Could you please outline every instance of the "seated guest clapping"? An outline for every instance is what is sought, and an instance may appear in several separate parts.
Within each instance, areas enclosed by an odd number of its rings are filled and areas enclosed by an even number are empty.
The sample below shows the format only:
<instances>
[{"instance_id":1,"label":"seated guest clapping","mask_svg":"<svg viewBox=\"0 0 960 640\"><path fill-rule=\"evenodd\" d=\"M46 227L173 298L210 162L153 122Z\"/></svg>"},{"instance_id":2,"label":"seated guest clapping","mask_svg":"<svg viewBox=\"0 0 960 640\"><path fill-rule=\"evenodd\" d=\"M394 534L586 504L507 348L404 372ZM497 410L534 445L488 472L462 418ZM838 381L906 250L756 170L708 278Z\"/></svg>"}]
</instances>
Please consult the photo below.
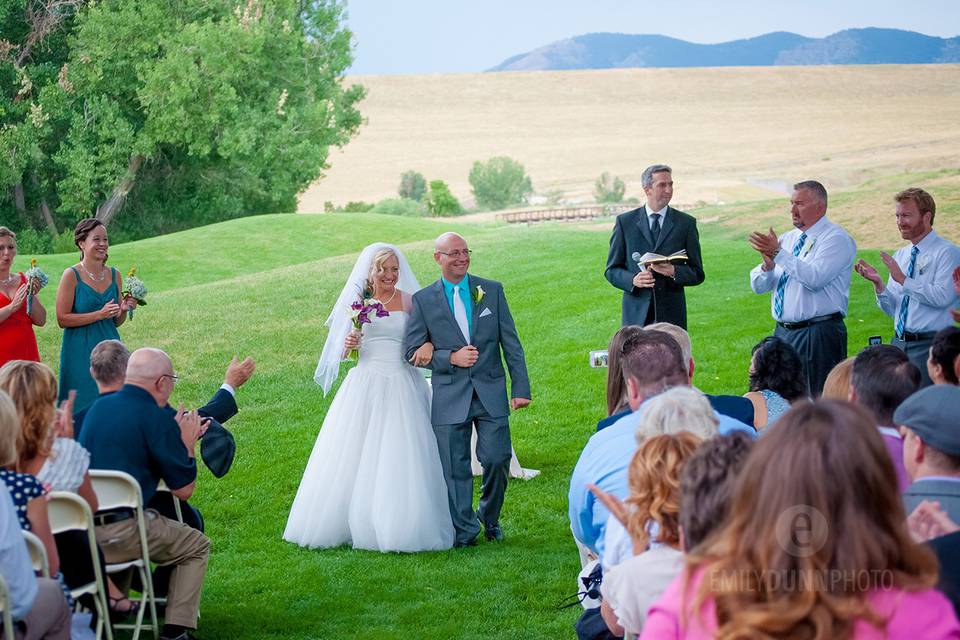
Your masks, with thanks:
<instances>
[{"instance_id":1,"label":"seated guest clapping","mask_svg":"<svg viewBox=\"0 0 960 640\"><path fill-rule=\"evenodd\" d=\"M898 487L902 492L910 484L903 461L903 441L898 428L894 426L893 418L895 410L920 387L920 372L903 351L892 345L878 345L865 348L854 359L851 380L850 401L862 406L872 415L890 454L898 479Z\"/></svg>"},{"instance_id":2,"label":"seated guest clapping","mask_svg":"<svg viewBox=\"0 0 960 640\"><path fill-rule=\"evenodd\" d=\"M628 600L634 602L643 595L634 592L635 583L630 579L634 575L642 576L646 592L655 592L657 598L681 569L683 564L679 529L680 495L679 485L682 465L703 441L688 431L675 434L654 436L644 441L634 455L628 471L630 494L625 503L592 485L591 489L628 531L633 545L632 557L603 572L601 615L614 636L624 636L624 626L618 621L617 604ZM635 633L640 629L628 628L630 632Z\"/></svg>"},{"instance_id":3,"label":"seated guest clapping","mask_svg":"<svg viewBox=\"0 0 960 640\"><path fill-rule=\"evenodd\" d=\"M912 482L903 493L903 502L909 514L924 500L939 502L941 507L952 520L960 521L960 388L950 385L933 385L919 391L906 400L896 411L893 419L903 432L903 449L904 465Z\"/></svg>"},{"instance_id":4,"label":"seated guest clapping","mask_svg":"<svg viewBox=\"0 0 960 640\"><path fill-rule=\"evenodd\" d=\"M688 431L704 441L717 435L718 418L704 394L690 387L674 387L644 403L640 422L636 431L636 441L641 447L651 438L661 435L672 435ZM637 553L632 532L628 532L621 520L612 514L608 519L603 536L603 571L607 570L632 557ZM630 470L638 460L635 453L627 473L628 486L631 494L637 491L630 477ZM619 501L618 497L610 495L609 500ZM609 508L607 501L602 501L603 506ZM597 495L598 488L592 492Z\"/></svg>"},{"instance_id":5,"label":"seated guest clapping","mask_svg":"<svg viewBox=\"0 0 960 640\"><path fill-rule=\"evenodd\" d=\"M626 383L622 369L621 360L623 345L625 340L643 330L639 325L625 325L614 334L608 346L608 361L606 391L607 416L599 421L597 425L598 432L631 412L627 397Z\"/></svg>"},{"instance_id":6,"label":"seated guest clapping","mask_svg":"<svg viewBox=\"0 0 960 640\"><path fill-rule=\"evenodd\" d=\"M706 441L690 456L683 461L679 485L679 546L685 554L695 549L720 527L725 518L734 490L736 478L743 466L754 441L746 434L737 432L726 436L717 436ZM673 547L665 545L629 559L605 573L601 586L602 600L601 612L612 633L617 636L641 633L649 607L658 599L683 568L683 556Z\"/></svg>"},{"instance_id":7,"label":"seated guest clapping","mask_svg":"<svg viewBox=\"0 0 960 640\"><path fill-rule=\"evenodd\" d=\"M869 413L848 403L830 400L795 406L753 448L738 479L736 493L722 529L716 532L690 556L687 568L650 609L641 639L771 638L887 638L891 640L912 640L918 638L958 638L960 627L948 599L932 588L937 578L937 562L930 550L916 545L909 537L889 455Z\"/></svg>"},{"instance_id":8,"label":"seated guest clapping","mask_svg":"<svg viewBox=\"0 0 960 640\"><path fill-rule=\"evenodd\" d=\"M91 454L91 468L117 470L129 473L139 482L144 502L149 503L159 483L162 479L177 497L187 499L193 494L196 477L195 447L204 429L197 413L180 410L173 417L165 408L178 378L167 355L158 349L139 349L130 356L126 374L126 384L114 394L97 400L86 416L81 442ZM199 599L209 554L209 539L197 530L165 517L150 508L145 515L151 559L160 564L175 566L170 583L162 638L184 640L190 638L186 630L196 628ZM129 511L100 512L95 516L97 540L108 562L130 561L139 554L139 540L136 520Z\"/></svg>"},{"instance_id":9,"label":"seated guest clapping","mask_svg":"<svg viewBox=\"0 0 960 640\"><path fill-rule=\"evenodd\" d=\"M790 344L776 337L771 336L764 339L753 348L749 372L749 392L745 395L753 404L755 414L753 425L759 430L771 425L790 408L793 403L807 399L806 377L803 368L803 363L796 351Z\"/></svg>"},{"instance_id":10,"label":"seated guest clapping","mask_svg":"<svg viewBox=\"0 0 960 640\"><path fill-rule=\"evenodd\" d=\"M956 385L960 384L958 377L960 373L960 328L954 327L948 327L939 331L934 337L929 350L929 355L926 365L927 370L933 384L945 384Z\"/></svg>"}]
</instances>

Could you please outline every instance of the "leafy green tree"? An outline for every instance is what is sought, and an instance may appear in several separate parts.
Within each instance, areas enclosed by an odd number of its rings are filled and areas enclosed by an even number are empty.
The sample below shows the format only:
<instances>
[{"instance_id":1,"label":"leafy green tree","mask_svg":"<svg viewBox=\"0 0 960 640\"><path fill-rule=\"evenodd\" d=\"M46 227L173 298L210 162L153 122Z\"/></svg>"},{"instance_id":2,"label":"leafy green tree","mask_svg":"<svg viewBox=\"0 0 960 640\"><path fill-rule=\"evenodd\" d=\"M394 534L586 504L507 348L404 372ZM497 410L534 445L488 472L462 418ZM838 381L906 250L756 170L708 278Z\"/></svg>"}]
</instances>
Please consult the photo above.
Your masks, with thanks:
<instances>
[{"instance_id":1,"label":"leafy green tree","mask_svg":"<svg viewBox=\"0 0 960 640\"><path fill-rule=\"evenodd\" d=\"M445 182L441 180L434 180L429 183L430 190L427 199L427 208L430 213L435 216L454 216L462 211L461 205L454 195L450 192L449 188Z\"/></svg>"},{"instance_id":2,"label":"leafy green tree","mask_svg":"<svg viewBox=\"0 0 960 640\"><path fill-rule=\"evenodd\" d=\"M417 201L421 201L426 193L427 185L424 176L418 172L411 170L402 174L400 185L398 192L401 198Z\"/></svg>"},{"instance_id":3,"label":"leafy green tree","mask_svg":"<svg viewBox=\"0 0 960 640\"><path fill-rule=\"evenodd\" d=\"M594 195L597 203L619 203L623 201L625 190L625 182L618 176L613 176L608 172L604 171L595 183Z\"/></svg>"},{"instance_id":4,"label":"leafy green tree","mask_svg":"<svg viewBox=\"0 0 960 640\"><path fill-rule=\"evenodd\" d=\"M343 86L342 75L352 61L349 31L343 27L343 10L338 0L137 0L0 0L0 22L5 40L0 40L0 169L0 204L18 212L18 225L45 226L52 234L91 214L134 237L255 213L294 209L297 193L323 174L330 147L346 144L362 122L356 106L364 92L359 86Z\"/></svg>"},{"instance_id":5,"label":"leafy green tree","mask_svg":"<svg viewBox=\"0 0 960 640\"><path fill-rule=\"evenodd\" d=\"M416 217L425 215L426 210L423 204L409 198L389 198L378 201L370 212L393 215Z\"/></svg>"},{"instance_id":6,"label":"leafy green tree","mask_svg":"<svg viewBox=\"0 0 960 640\"><path fill-rule=\"evenodd\" d=\"M479 206L493 210L502 209L510 205L526 203L527 198L533 191L531 180L527 175L522 164L508 157L502 156L492 158L485 163L478 161L474 163L469 174L469 180L474 195Z\"/></svg>"}]
</instances>

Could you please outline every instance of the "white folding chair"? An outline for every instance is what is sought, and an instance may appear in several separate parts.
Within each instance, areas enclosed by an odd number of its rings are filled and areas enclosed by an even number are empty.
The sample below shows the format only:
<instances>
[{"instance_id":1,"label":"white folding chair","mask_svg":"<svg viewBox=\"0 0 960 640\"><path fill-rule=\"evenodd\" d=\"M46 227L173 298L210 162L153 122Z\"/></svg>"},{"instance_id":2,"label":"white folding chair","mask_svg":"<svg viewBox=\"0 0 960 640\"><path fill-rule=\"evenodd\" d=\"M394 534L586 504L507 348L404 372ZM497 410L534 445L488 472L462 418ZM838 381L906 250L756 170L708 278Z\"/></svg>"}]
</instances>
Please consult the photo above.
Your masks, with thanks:
<instances>
[{"instance_id":1,"label":"white folding chair","mask_svg":"<svg viewBox=\"0 0 960 640\"><path fill-rule=\"evenodd\" d=\"M4 634L4 640L14 640L14 629L7 585L2 575L0 575L0 613L2 613L2 619Z\"/></svg>"},{"instance_id":2,"label":"white folding chair","mask_svg":"<svg viewBox=\"0 0 960 640\"><path fill-rule=\"evenodd\" d=\"M162 478L157 485L157 492L166 492L171 494L171 499L173 502L177 521L183 524L183 519L180 499L173 494Z\"/></svg>"},{"instance_id":3,"label":"white folding chair","mask_svg":"<svg viewBox=\"0 0 960 640\"><path fill-rule=\"evenodd\" d=\"M75 599L86 594L92 594L98 618L94 637L99 640L105 628L107 640L112 640L113 636L111 625L107 622L109 617L109 609L107 601L107 585L101 572L95 535L92 513L86 501L73 493L60 491L50 492L50 500L48 504L48 511L51 528L54 534L75 530L85 532L93 565L94 580L88 584L72 589L71 596Z\"/></svg>"},{"instance_id":4,"label":"white folding chair","mask_svg":"<svg viewBox=\"0 0 960 640\"><path fill-rule=\"evenodd\" d=\"M144 625L143 619L147 605L150 610L152 632L155 638L160 637L152 581L141 490L137 481L129 474L119 471L91 469L89 473L101 510L108 510L124 508L134 510L139 534L141 552L139 557L129 561L107 564L106 569L109 575L133 569L138 571L142 587L139 610L133 624L115 624L114 629L134 629L132 640L137 640Z\"/></svg>"},{"instance_id":5,"label":"white folding chair","mask_svg":"<svg viewBox=\"0 0 960 640\"><path fill-rule=\"evenodd\" d=\"M49 578L50 574L48 558L43 542L36 535L29 531L22 530L22 534L26 542L34 572L40 572L42 576Z\"/></svg>"}]
</instances>

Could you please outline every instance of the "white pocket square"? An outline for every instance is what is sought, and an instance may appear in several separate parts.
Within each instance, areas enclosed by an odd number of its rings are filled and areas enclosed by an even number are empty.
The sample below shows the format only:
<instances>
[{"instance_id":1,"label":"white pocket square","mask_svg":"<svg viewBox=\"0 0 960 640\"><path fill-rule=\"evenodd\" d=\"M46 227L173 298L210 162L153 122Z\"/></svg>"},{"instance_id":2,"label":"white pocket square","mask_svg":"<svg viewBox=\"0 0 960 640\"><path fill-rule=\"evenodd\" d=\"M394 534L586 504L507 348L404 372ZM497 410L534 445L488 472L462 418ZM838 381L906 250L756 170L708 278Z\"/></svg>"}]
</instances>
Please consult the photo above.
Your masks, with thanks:
<instances>
[{"instance_id":1,"label":"white pocket square","mask_svg":"<svg viewBox=\"0 0 960 640\"><path fill-rule=\"evenodd\" d=\"M486 316L492 315L492 313L489 308L484 308L482 312L479 314L479 318L482 318Z\"/></svg>"}]
</instances>

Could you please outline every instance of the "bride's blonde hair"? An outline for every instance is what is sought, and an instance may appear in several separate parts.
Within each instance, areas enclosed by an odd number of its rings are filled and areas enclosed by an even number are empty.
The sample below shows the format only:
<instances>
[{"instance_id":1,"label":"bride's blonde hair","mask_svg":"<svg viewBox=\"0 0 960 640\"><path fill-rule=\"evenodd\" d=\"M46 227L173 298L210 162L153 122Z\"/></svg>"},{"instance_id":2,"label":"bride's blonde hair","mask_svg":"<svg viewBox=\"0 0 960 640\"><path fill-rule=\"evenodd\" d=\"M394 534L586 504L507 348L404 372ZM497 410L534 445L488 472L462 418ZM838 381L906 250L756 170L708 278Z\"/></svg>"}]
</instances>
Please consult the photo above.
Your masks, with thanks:
<instances>
[{"instance_id":1,"label":"bride's blonde hair","mask_svg":"<svg viewBox=\"0 0 960 640\"><path fill-rule=\"evenodd\" d=\"M399 264L399 258L392 248L385 248L376 252L372 259L369 273L365 283L366 291L372 296L375 290L374 283L374 277L383 272L385 262L391 257L397 259Z\"/></svg>"}]
</instances>

